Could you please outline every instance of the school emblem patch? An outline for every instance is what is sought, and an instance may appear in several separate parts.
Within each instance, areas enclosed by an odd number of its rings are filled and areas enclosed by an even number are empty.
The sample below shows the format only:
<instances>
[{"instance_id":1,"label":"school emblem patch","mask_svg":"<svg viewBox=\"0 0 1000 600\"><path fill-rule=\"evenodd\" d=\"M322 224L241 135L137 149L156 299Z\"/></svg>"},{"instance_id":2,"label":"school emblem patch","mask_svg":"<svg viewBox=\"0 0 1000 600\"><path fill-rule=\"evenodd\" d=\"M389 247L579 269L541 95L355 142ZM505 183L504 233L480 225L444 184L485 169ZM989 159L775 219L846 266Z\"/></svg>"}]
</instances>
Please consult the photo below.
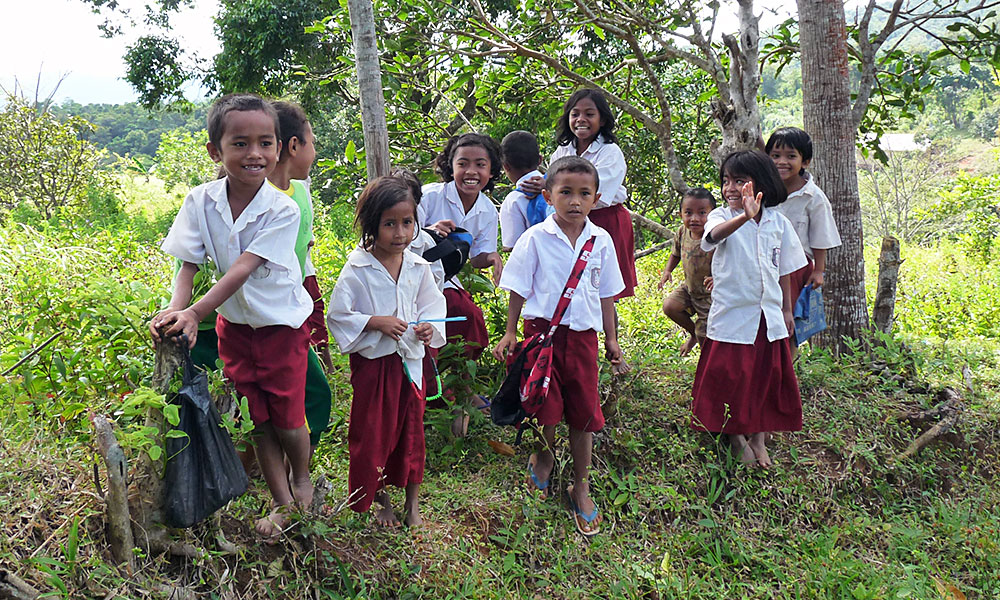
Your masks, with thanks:
<instances>
[{"instance_id":1,"label":"school emblem patch","mask_svg":"<svg viewBox=\"0 0 1000 600\"><path fill-rule=\"evenodd\" d=\"M591 269L590 282L592 287L599 290L600 282L600 275L601 269L596 266Z\"/></svg>"},{"instance_id":2,"label":"school emblem patch","mask_svg":"<svg viewBox=\"0 0 1000 600\"><path fill-rule=\"evenodd\" d=\"M774 267L779 267L779 261L780 257L781 249L780 247L773 247L771 254L771 261Z\"/></svg>"}]
</instances>

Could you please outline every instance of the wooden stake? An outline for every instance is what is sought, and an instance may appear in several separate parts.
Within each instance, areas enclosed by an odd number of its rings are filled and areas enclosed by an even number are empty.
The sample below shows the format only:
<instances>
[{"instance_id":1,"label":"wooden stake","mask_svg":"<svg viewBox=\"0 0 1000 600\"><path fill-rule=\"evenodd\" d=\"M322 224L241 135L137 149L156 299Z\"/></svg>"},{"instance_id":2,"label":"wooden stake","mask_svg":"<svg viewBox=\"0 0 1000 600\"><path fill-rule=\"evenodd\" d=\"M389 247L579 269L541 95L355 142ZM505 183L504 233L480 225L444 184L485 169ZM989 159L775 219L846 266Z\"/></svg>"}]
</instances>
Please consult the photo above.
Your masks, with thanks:
<instances>
[{"instance_id":1,"label":"wooden stake","mask_svg":"<svg viewBox=\"0 0 1000 600\"><path fill-rule=\"evenodd\" d=\"M119 564L125 563L130 574L135 572L134 546L135 547L128 504L128 490L127 486L128 468L124 453L113 432L111 424L104 415L91 415L91 421L95 430L98 452L104 460L108 474L108 490L105 496L105 511L108 530L108 539L114 559Z\"/></svg>"},{"instance_id":2,"label":"wooden stake","mask_svg":"<svg viewBox=\"0 0 1000 600\"><path fill-rule=\"evenodd\" d=\"M872 316L875 329L884 333L889 333L892 329L899 268L902 262L900 258L900 245L898 240L890 236L885 236L883 240L879 262L879 269L877 283L877 287Z\"/></svg>"}]
</instances>

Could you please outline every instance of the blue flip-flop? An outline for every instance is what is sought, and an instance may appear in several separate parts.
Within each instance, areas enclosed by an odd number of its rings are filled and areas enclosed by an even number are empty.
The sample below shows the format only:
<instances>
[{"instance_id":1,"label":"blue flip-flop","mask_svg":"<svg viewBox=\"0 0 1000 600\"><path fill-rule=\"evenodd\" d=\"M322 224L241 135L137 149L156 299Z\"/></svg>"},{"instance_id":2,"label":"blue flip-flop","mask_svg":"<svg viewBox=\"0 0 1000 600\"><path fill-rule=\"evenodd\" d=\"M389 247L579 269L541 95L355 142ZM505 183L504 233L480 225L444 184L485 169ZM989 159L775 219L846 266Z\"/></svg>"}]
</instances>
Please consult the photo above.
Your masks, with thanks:
<instances>
[{"instance_id":1,"label":"blue flip-flop","mask_svg":"<svg viewBox=\"0 0 1000 600\"><path fill-rule=\"evenodd\" d=\"M576 504L570 492L568 495L570 506L574 513L574 523L579 533L588 538L596 535L600 533L600 527L598 526L589 530L584 529L584 525L588 526L596 520L599 516L599 509L595 506L591 513L584 513ZM585 522L581 524L580 518Z\"/></svg>"},{"instance_id":2,"label":"blue flip-flop","mask_svg":"<svg viewBox=\"0 0 1000 600\"><path fill-rule=\"evenodd\" d=\"M548 494L547 490L551 482L551 479L545 481L541 481L534 472L533 465L529 457L528 466L528 471L530 480L535 489L539 491L543 499L547 498ZM538 458L536 454L532 454L532 457Z\"/></svg>"}]
</instances>

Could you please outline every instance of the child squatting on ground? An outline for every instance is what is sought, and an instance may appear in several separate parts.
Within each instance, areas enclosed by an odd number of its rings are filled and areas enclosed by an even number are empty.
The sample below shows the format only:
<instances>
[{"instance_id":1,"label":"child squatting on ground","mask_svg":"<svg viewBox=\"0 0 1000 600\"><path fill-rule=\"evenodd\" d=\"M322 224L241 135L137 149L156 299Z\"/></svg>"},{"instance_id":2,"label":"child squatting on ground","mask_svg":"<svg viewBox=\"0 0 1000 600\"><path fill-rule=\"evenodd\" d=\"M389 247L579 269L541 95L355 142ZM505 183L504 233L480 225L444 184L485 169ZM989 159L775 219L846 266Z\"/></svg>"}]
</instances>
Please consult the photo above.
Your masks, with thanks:
<instances>
[{"instance_id":1,"label":"child squatting on ground","mask_svg":"<svg viewBox=\"0 0 1000 600\"><path fill-rule=\"evenodd\" d=\"M444 346L446 299L436 284L429 262L407 249L416 236L417 206L406 180L390 176L377 178L366 186L358 200L355 223L361 232L361 244L348 257L333 290L327 320L331 332L343 353L349 353L353 395L348 432L349 462L349 506L357 512L367 512L375 500L380 506L375 518L380 525L399 526L386 485L405 488L404 525L420 525L419 490L424 474L425 445L423 417L427 392L424 369L425 346Z\"/></svg>"},{"instance_id":2,"label":"child squatting on ground","mask_svg":"<svg viewBox=\"0 0 1000 600\"><path fill-rule=\"evenodd\" d=\"M700 355L693 388L692 427L729 435L730 445L743 463L768 467L772 464L765 445L769 432L802 430L802 407L788 338L794 326L792 312L794 297L789 284L789 276L807 262L791 223L775 208L787 195L775 166L767 156L754 150L731 153L719 168L723 196L730 205L713 209L705 223L702 249L715 251L712 263L714 285L706 339Z\"/></svg>"},{"instance_id":3,"label":"child squatting on ground","mask_svg":"<svg viewBox=\"0 0 1000 600\"><path fill-rule=\"evenodd\" d=\"M304 397L309 333L303 325L314 307L303 282L299 260L293 251L300 224L299 210L293 201L265 181L275 166L281 145L278 116L271 104L253 94L226 95L214 103L207 118L209 155L227 172L225 177L190 190L161 248L184 263L176 279L169 307L154 317L149 326L154 341L184 334L190 347L196 343L199 320L215 309L219 314L216 328L225 376L233 382L239 394L247 397L254 426L258 460L273 499L271 513L256 522L256 532L269 541L277 538L289 520L288 509L293 502L307 508L314 494L308 471L310 448L304 413ZM210 257L222 276L201 299L190 306L194 273ZM283 461L286 455L291 467L291 484Z\"/></svg>"},{"instance_id":4,"label":"child squatting on ground","mask_svg":"<svg viewBox=\"0 0 1000 600\"><path fill-rule=\"evenodd\" d=\"M598 332L604 331L606 355L612 365L621 364L622 356L616 334L614 299L625 288L611 235L587 219L600 197L598 172L589 161L575 156L557 160L551 165L543 195L556 212L540 224L528 230L517 240L501 278L500 287L510 292L506 332L493 351L495 358L503 360L516 343L518 319L524 314L524 336L547 331L566 282L588 239L596 238L586 267L553 339L553 360L550 387L536 418L542 427L542 439L537 452L531 455L528 465L528 486L548 497L554 462L555 425L564 418L569 427L574 479L568 490L575 525L584 536L592 536L600 531L601 515L590 495L588 475L593 443L593 433L604 426L598 391Z\"/></svg>"},{"instance_id":5,"label":"child squatting on ground","mask_svg":"<svg viewBox=\"0 0 1000 600\"><path fill-rule=\"evenodd\" d=\"M711 275L711 263L714 251L706 252L700 247L708 214L716 207L716 200L706 188L693 188L684 194L680 208L682 224L673 239L673 249L658 286L661 291L665 284L672 279L672 273L678 264L683 263L685 281L663 300L663 312L689 334L689 338L680 348L680 356L686 356L697 345L703 344L706 337L708 316L711 303L712 280ZM692 320L692 315L697 315L697 321Z\"/></svg>"}]
</instances>

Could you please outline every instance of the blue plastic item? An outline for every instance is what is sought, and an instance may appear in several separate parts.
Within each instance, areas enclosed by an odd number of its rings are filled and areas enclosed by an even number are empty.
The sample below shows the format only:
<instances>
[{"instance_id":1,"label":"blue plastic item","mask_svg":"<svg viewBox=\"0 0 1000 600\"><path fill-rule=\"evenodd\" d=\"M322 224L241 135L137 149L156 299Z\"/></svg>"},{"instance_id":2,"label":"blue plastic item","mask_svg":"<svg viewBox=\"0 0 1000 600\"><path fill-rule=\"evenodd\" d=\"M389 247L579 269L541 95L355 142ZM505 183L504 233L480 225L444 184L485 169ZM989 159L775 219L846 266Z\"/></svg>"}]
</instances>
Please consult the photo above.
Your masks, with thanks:
<instances>
[{"instance_id":1,"label":"blue plastic item","mask_svg":"<svg viewBox=\"0 0 1000 600\"><path fill-rule=\"evenodd\" d=\"M794 323L796 343L800 345L810 337L826 329L825 312L821 291L807 284L800 293L793 310Z\"/></svg>"}]
</instances>

